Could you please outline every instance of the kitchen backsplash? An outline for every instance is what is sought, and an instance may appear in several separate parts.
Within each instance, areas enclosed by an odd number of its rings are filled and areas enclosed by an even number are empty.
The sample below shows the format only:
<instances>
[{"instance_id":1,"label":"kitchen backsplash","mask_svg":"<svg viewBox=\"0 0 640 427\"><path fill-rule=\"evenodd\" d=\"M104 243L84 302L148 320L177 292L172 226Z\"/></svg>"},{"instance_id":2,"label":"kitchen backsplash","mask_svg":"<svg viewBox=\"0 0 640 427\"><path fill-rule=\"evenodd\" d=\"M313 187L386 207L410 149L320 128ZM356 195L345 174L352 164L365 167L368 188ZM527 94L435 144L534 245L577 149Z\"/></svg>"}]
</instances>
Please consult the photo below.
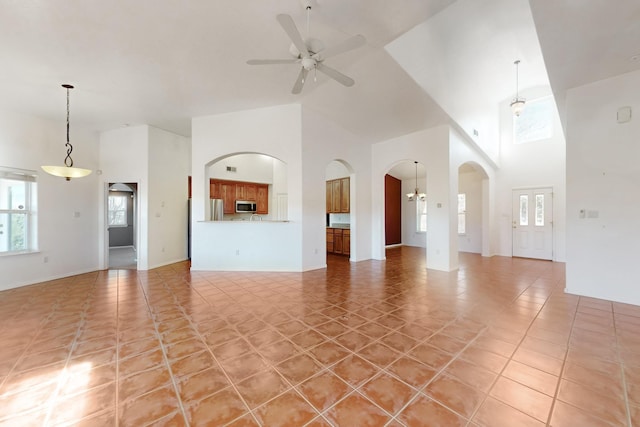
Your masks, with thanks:
<instances>
[{"instance_id":1,"label":"kitchen backsplash","mask_svg":"<svg viewBox=\"0 0 640 427\"><path fill-rule=\"evenodd\" d=\"M329 215L329 225L340 224L350 224L350 214L348 213L332 213L330 214Z\"/></svg>"}]
</instances>

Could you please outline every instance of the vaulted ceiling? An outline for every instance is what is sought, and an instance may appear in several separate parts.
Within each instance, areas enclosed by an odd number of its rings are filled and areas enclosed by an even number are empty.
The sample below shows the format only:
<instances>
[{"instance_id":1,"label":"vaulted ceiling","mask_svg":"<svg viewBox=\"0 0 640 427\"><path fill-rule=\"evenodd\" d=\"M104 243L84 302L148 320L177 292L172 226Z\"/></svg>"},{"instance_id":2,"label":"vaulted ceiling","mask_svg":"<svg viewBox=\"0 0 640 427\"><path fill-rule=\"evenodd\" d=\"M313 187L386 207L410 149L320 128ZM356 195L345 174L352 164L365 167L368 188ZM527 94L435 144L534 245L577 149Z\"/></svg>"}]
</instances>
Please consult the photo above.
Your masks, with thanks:
<instances>
[{"instance_id":1,"label":"vaulted ceiling","mask_svg":"<svg viewBox=\"0 0 640 427\"><path fill-rule=\"evenodd\" d=\"M182 2L113 0L108 2L27 0L5 2L0 17L0 75L5 83L0 100L0 108L64 121L65 95L61 83L75 84L71 102L72 122L101 131L128 125L147 124L188 136L192 117L280 104L301 103L371 143L454 120L463 130L487 128L490 136L498 103L514 96L514 59L521 59L520 88L551 85L558 100L571 87L640 68L640 60L629 59L640 52L640 4L635 0L554 0L348 0L316 0L310 13L309 34L330 46L359 33L368 38L366 46L328 59L326 63L355 79L356 85L347 89L319 72L316 80L308 79L300 96L290 92L299 70L295 65L248 66L248 58L289 58L289 39L274 17L282 12L291 15L303 35L307 29L307 16L299 0L265 1L186 0Z\"/></svg>"}]
</instances>

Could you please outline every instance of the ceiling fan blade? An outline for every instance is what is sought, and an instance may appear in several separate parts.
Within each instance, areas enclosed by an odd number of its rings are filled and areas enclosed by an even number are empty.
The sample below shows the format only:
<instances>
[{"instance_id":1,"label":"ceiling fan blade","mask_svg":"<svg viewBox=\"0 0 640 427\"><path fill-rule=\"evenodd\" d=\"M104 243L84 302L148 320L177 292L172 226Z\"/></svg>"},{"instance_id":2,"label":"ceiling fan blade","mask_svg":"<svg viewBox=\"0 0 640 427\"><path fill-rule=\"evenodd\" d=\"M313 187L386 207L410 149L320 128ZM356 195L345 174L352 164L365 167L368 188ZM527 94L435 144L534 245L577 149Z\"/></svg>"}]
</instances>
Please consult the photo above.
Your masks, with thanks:
<instances>
[{"instance_id":1,"label":"ceiling fan blade","mask_svg":"<svg viewBox=\"0 0 640 427\"><path fill-rule=\"evenodd\" d=\"M252 65L261 65L282 64L291 64L295 63L299 61L298 59L275 59L271 60L267 59L253 59L247 61L247 64Z\"/></svg>"},{"instance_id":2,"label":"ceiling fan blade","mask_svg":"<svg viewBox=\"0 0 640 427\"><path fill-rule=\"evenodd\" d=\"M310 55L304 42L293 20L290 15L284 14L277 15L277 19L280 24L303 57L309 57Z\"/></svg>"},{"instance_id":3,"label":"ceiling fan blade","mask_svg":"<svg viewBox=\"0 0 640 427\"><path fill-rule=\"evenodd\" d=\"M308 72L308 70L301 66L301 70L295 83L292 89L292 93L295 94L299 94L301 91L305 83Z\"/></svg>"},{"instance_id":4,"label":"ceiling fan blade","mask_svg":"<svg viewBox=\"0 0 640 427\"><path fill-rule=\"evenodd\" d=\"M316 66L317 70L320 71L328 76L333 79L345 86L350 87L354 85L355 81L349 77L332 68L327 66L320 62Z\"/></svg>"},{"instance_id":5,"label":"ceiling fan blade","mask_svg":"<svg viewBox=\"0 0 640 427\"><path fill-rule=\"evenodd\" d=\"M319 60L322 60L362 46L366 44L366 40L364 36L360 35L356 35L338 44L325 49L313 55L312 58Z\"/></svg>"}]
</instances>

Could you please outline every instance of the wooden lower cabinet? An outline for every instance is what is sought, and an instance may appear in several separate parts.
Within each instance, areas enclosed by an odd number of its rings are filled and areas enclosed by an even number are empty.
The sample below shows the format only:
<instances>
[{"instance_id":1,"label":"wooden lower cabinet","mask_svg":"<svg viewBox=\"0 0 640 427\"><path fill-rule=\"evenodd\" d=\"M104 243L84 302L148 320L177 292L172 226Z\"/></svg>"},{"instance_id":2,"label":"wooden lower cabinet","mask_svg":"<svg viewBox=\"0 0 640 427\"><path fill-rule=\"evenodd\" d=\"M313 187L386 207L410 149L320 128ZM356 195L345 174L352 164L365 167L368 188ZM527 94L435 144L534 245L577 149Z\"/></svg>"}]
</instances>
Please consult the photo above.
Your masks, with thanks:
<instances>
[{"instance_id":1,"label":"wooden lower cabinet","mask_svg":"<svg viewBox=\"0 0 640 427\"><path fill-rule=\"evenodd\" d=\"M334 228L326 228L326 248L327 253L350 255L350 229Z\"/></svg>"},{"instance_id":2,"label":"wooden lower cabinet","mask_svg":"<svg viewBox=\"0 0 640 427\"><path fill-rule=\"evenodd\" d=\"M350 255L350 231L349 229L345 229L344 228L342 238L343 236L343 252L341 252L345 255Z\"/></svg>"},{"instance_id":3,"label":"wooden lower cabinet","mask_svg":"<svg viewBox=\"0 0 640 427\"><path fill-rule=\"evenodd\" d=\"M334 230L331 228L327 228L326 233L326 249L327 253L333 253L334 251Z\"/></svg>"}]
</instances>

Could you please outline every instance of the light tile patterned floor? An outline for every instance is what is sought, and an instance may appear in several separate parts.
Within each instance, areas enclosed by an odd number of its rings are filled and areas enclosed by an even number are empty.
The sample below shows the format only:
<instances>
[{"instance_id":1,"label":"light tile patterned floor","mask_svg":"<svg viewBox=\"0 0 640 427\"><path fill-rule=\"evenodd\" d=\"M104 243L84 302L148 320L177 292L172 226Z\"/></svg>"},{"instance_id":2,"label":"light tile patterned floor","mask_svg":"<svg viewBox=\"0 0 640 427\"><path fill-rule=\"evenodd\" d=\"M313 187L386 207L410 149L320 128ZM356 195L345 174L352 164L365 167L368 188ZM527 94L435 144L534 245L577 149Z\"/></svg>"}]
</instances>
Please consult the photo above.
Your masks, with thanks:
<instances>
[{"instance_id":1,"label":"light tile patterned floor","mask_svg":"<svg viewBox=\"0 0 640 427\"><path fill-rule=\"evenodd\" d=\"M351 264L343 257L329 257L329 269L304 273L189 272L186 262L147 272L105 270L0 293L0 425L75 425L98 426L188 425L343 426L539 426L640 426L640 307L563 294L565 265L551 262L461 254L461 271L448 273L425 270L424 250L405 247L388 250L386 262L372 261Z\"/></svg>"}]
</instances>

